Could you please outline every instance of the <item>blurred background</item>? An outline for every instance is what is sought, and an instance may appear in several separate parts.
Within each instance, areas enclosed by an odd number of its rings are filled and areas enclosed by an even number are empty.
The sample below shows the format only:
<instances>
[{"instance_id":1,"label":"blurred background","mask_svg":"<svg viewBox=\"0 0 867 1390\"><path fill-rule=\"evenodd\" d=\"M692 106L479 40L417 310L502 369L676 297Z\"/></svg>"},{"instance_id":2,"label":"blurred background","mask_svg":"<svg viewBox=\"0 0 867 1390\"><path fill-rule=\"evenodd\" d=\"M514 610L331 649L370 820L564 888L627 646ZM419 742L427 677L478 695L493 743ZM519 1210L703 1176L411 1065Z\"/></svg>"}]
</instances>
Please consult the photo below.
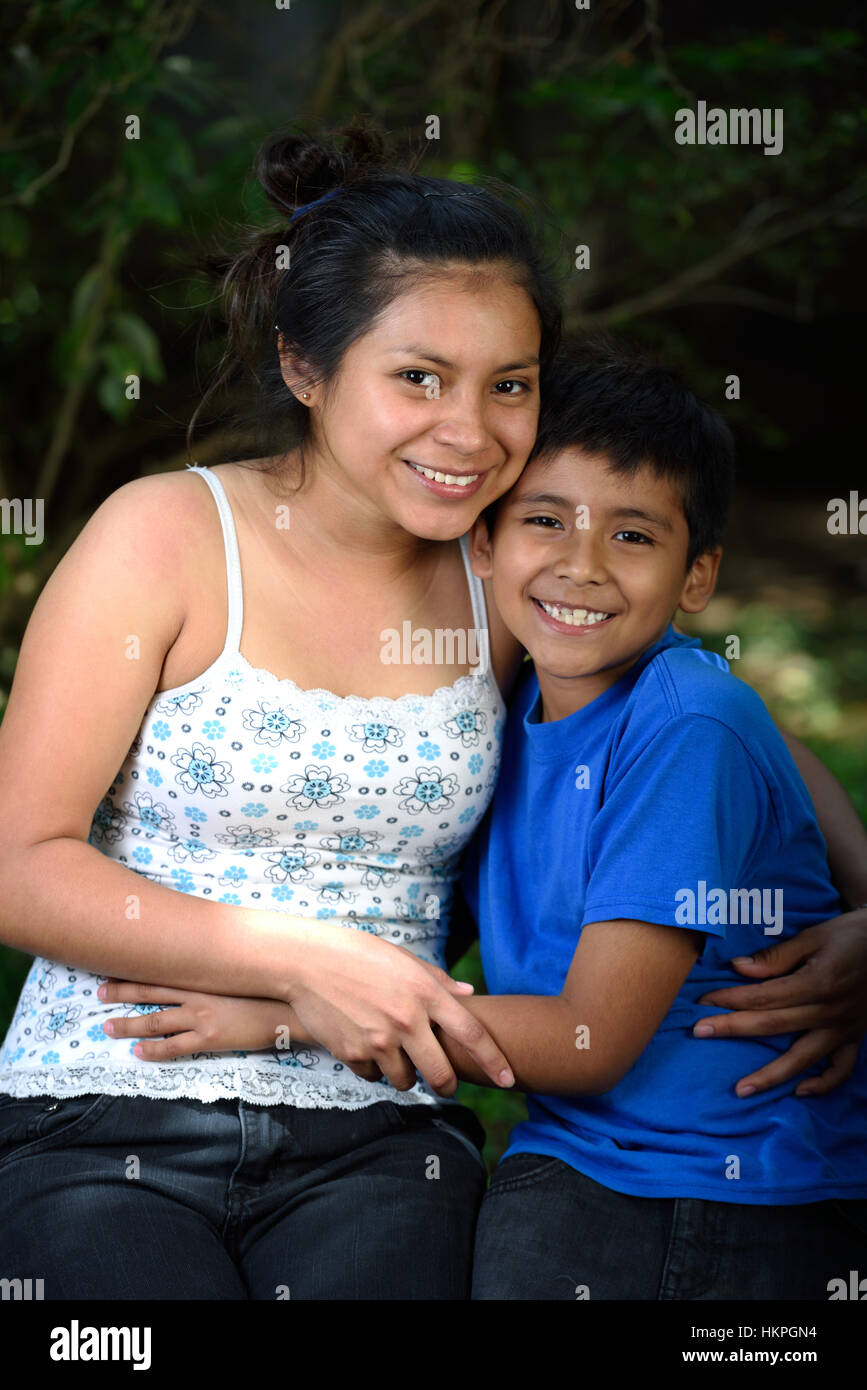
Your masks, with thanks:
<instances>
[{"instance_id":1,"label":"blurred background","mask_svg":"<svg viewBox=\"0 0 867 1390\"><path fill-rule=\"evenodd\" d=\"M564 0L353 0L136 0L32 0L5 5L0 15L5 97L0 126L0 356L4 389L0 412L0 498L44 498L45 541L0 534L0 718L13 677L20 640L41 587L89 516L108 494L135 476L184 466L186 425L218 362L224 337L211 286L193 268L201 255L230 245L240 227L274 218L250 175L256 148L276 128L330 129L358 113L374 117L399 149L425 150L420 172L471 181L484 173L509 181L540 208L562 270L567 331L608 328L654 348L727 417L739 441L740 483L717 596L690 629L723 655L735 635L741 647L732 669L758 690L778 720L820 753L867 815L867 552L863 535L830 533L828 503L867 486L862 443L865 175L864 39L859 1L732 0L711 6L680 0L592 0L588 11ZM674 113L701 101L712 107L783 108L785 145L777 157L756 146L676 145ZM489 1130L488 1158L493 1164L524 1103L480 1088L461 1088ZM200 419L192 456L205 464L249 456L224 421L230 398ZM0 946L0 1034L5 1031L30 959ZM125 378L141 377L140 400L126 399ZM575 247L590 246L590 268L575 268ZM482 985L476 953L459 968ZM125 138L130 115L140 118L140 139ZM439 139L426 139L431 115L439 117Z\"/></svg>"}]
</instances>

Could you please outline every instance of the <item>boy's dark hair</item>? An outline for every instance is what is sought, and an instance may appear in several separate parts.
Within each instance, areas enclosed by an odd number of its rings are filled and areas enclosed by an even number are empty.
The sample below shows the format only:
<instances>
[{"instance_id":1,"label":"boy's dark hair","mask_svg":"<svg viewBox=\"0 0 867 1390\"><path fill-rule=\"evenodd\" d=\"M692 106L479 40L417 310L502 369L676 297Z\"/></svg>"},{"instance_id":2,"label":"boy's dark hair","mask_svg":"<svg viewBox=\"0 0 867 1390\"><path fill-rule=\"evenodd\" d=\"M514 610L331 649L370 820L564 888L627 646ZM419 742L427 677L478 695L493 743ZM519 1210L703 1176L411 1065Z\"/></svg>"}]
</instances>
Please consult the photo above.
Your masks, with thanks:
<instances>
[{"instance_id":1,"label":"boy's dark hair","mask_svg":"<svg viewBox=\"0 0 867 1390\"><path fill-rule=\"evenodd\" d=\"M676 375L630 345L608 337L564 343L548 373L540 380L541 408L537 438L528 462L578 447L592 454L604 455L615 472L632 475L643 465L672 482L680 497L689 532L688 568L699 554L718 546L724 530L734 481L734 438L719 414L694 394ZM496 502L484 514L490 531L496 509Z\"/></svg>"},{"instance_id":2,"label":"boy's dark hair","mask_svg":"<svg viewBox=\"0 0 867 1390\"><path fill-rule=\"evenodd\" d=\"M530 199L499 179L481 175L473 185L413 172L420 156L408 161L389 154L382 130L361 117L320 139L305 133L279 133L267 139L257 155L256 172L265 195L280 216L268 230L250 229L242 253L205 256L200 268L220 279L229 334L218 375L194 414L186 434L189 457L194 427L205 400L246 366L256 390L252 408L234 414L235 427L263 457L302 444L299 486L305 472L303 447L311 432L311 412L286 389L278 355L277 335L311 366L311 383L325 382L326 395L347 351L397 296L454 265L483 272L491 266L529 294L541 322L540 370L550 365L561 339L560 291L551 258L542 250L543 213Z\"/></svg>"}]
</instances>

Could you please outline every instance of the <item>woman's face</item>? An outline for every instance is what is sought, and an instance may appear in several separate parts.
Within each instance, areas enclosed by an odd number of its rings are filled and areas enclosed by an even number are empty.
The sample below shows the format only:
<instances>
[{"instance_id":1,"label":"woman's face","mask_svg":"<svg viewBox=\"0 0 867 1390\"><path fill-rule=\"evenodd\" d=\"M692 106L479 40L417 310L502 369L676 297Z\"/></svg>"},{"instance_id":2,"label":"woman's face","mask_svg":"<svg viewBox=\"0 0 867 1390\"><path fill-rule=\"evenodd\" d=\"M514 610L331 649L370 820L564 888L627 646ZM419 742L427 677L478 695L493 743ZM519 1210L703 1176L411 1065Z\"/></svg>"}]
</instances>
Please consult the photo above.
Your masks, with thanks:
<instances>
[{"instance_id":1,"label":"woman's face","mask_svg":"<svg viewBox=\"0 0 867 1390\"><path fill-rule=\"evenodd\" d=\"M358 522L386 518L411 534L433 540L450 540L466 532L485 506L507 491L521 473L536 436L539 410L539 355L541 328L537 311L527 292L490 268L455 267L435 275L391 302L370 331L349 348L328 394L321 386L312 388L310 402L314 412L311 474L336 484L340 498L359 510Z\"/></svg>"}]
</instances>

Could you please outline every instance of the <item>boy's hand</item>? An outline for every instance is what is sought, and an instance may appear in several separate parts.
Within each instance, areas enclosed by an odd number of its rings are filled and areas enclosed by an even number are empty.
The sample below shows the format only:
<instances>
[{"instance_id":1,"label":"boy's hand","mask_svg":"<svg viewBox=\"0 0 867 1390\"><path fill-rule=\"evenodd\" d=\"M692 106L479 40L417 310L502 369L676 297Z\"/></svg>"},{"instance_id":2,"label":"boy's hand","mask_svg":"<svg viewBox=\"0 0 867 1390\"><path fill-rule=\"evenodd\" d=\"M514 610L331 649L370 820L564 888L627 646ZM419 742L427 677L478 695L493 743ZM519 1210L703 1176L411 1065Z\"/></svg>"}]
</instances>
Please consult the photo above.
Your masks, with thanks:
<instances>
[{"instance_id":1,"label":"boy's hand","mask_svg":"<svg viewBox=\"0 0 867 1390\"><path fill-rule=\"evenodd\" d=\"M763 1091L788 1080L827 1057L829 1065L822 1075L803 1080L795 1089L796 1095L818 1095L830 1092L851 1074L857 1058L859 1045L867 1030L867 910L860 909L808 928L751 956L732 959L736 970L762 983L716 990L702 997L699 1002L736 1011L697 1021L694 1033L712 1038L767 1036L804 1030L788 1050L772 1062L740 1080L735 1088L740 1096ZM698 1034L698 1028L711 1027L712 1033Z\"/></svg>"},{"instance_id":2,"label":"boy's hand","mask_svg":"<svg viewBox=\"0 0 867 1390\"><path fill-rule=\"evenodd\" d=\"M200 1052L253 1051L275 1047L288 1048L290 1042L309 1043L314 1041L301 1025L290 1006L279 1001L207 994L155 985L109 979L98 993L105 1002L170 1006L164 1011L160 1010L108 1020L104 1028L110 1037L143 1039L135 1054L148 1061L164 1061Z\"/></svg>"}]
</instances>

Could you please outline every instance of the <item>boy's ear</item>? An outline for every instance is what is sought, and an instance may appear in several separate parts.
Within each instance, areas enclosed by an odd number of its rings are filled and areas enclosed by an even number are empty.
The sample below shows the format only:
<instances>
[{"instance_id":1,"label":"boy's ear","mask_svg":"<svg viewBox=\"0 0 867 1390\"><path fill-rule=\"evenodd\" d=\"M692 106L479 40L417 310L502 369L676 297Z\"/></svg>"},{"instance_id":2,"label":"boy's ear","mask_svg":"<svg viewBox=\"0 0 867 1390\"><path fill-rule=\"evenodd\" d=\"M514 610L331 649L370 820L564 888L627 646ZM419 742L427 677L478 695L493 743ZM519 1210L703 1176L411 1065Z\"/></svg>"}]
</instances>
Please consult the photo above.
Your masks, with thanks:
<instances>
[{"instance_id":1,"label":"boy's ear","mask_svg":"<svg viewBox=\"0 0 867 1390\"><path fill-rule=\"evenodd\" d=\"M483 512L470 529L469 538L469 549L471 568L476 576L483 579L489 579L492 575L492 550L491 539L487 521Z\"/></svg>"},{"instance_id":2,"label":"boy's ear","mask_svg":"<svg viewBox=\"0 0 867 1390\"><path fill-rule=\"evenodd\" d=\"M677 607L686 612L695 613L703 611L713 594L715 588L722 551L721 547L701 553L696 559L688 571Z\"/></svg>"}]
</instances>

